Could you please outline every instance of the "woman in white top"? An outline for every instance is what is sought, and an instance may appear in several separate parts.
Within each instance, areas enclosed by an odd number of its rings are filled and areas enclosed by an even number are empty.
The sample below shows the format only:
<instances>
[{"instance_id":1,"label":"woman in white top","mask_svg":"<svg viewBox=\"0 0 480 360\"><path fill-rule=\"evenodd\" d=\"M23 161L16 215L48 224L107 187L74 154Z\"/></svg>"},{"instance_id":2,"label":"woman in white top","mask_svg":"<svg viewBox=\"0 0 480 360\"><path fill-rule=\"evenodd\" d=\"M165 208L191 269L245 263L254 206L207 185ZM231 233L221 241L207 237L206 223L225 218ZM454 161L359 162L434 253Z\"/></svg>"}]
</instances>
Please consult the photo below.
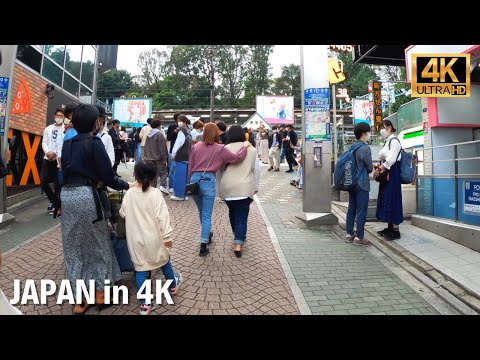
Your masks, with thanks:
<instances>
[{"instance_id":1,"label":"woman in white top","mask_svg":"<svg viewBox=\"0 0 480 360\"><path fill-rule=\"evenodd\" d=\"M400 169L401 151L402 147L400 141L394 134L396 130L390 120L383 120L380 135L385 139L385 143L379 154L381 165L376 166L374 177L380 179L379 193L378 195L376 217L382 221L388 223L388 227L378 233L388 240L400 239L399 224L403 222L402 194Z\"/></svg>"}]
</instances>

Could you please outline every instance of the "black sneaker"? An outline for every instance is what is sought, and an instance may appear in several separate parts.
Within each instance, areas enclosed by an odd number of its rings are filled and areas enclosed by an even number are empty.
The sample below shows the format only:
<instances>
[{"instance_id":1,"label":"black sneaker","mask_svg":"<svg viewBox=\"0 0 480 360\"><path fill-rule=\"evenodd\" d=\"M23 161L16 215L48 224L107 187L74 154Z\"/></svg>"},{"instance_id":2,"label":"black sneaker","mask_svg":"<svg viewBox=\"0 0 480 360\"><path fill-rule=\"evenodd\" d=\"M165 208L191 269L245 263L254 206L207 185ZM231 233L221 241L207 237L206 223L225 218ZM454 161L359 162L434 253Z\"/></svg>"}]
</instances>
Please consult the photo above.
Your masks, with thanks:
<instances>
[{"instance_id":1,"label":"black sneaker","mask_svg":"<svg viewBox=\"0 0 480 360\"><path fill-rule=\"evenodd\" d=\"M213 234L213 232L210 232L209 237L208 245L209 244L213 243L212 242Z\"/></svg>"},{"instance_id":2,"label":"black sneaker","mask_svg":"<svg viewBox=\"0 0 480 360\"><path fill-rule=\"evenodd\" d=\"M382 235L386 234L394 230L392 228L388 228L388 227L380 231L377 231L377 234Z\"/></svg>"},{"instance_id":3,"label":"black sneaker","mask_svg":"<svg viewBox=\"0 0 480 360\"><path fill-rule=\"evenodd\" d=\"M51 202L47 208L47 211L49 214L53 214L54 208L53 202L52 204Z\"/></svg>"},{"instance_id":4,"label":"black sneaker","mask_svg":"<svg viewBox=\"0 0 480 360\"><path fill-rule=\"evenodd\" d=\"M383 233L383 237L387 240L393 240L400 239L401 237L400 232L398 230L394 230L384 234Z\"/></svg>"},{"instance_id":5,"label":"black sneaker","mask_svg":"<svg viewBox=\"0 0 480 360\"><path fill-rule=\"evenodd\" d=\"M271 171L275 169L273 167L269 167L271 168L267 169L267 171Z\"/></svg>"},{"instance_id":6,"label":"black sneaker","mask_svg":"<svg viewBox=\"0 0 480 360\"><path fill-rule=\"evenodd\" d=\"M202 256L206 256L209 252L209 250L206 243L201 243L201 247L200 249L199 256L204 257Z\"/></svg>"},{"instance_id":7,"label":"black sneaker","mask_svg":"<svg viewBox=\"0 0 480 360\"><path fill-rule=\"evenodd\" d=\"M291 173L295 171L292 169L290 169L285 172L287 173Z\"/></svg>"}]
</instances>

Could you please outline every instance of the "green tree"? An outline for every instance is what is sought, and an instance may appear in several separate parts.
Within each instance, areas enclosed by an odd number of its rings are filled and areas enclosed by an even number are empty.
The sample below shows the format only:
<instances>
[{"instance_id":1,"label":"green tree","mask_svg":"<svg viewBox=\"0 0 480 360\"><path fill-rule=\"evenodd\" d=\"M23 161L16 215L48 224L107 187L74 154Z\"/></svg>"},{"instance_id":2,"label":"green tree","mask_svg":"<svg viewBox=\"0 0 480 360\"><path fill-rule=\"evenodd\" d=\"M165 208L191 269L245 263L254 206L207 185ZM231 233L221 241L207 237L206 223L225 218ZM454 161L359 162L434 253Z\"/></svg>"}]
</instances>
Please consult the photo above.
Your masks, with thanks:
<instances>
[{"instance_id":1,"label":"green tree","mask_svg":"<svg viewBox=\"0 0 480 360\"><path fill-rule=\"evenodd\" d=\"M107 99L112 100L128 93L136 90L141 92L141 89L135 88L133 80L131 74L125 70L121 70L113 69L101 74L100 74L98 78L97 89L97 96L100 100L104 101Z\"/></svg>"},{"instance_id":2,"label":"green tree","mask_svg":"<svg viewBox=\"0 0 480 360\"><path fill-rule=\"evenodd\" d=\"M389 114L393 114L397 112L400 106L413 100L410 96L404 95L399 95L398 97L397 95L395 102L391 105Z\"/></svg>"},{"instance_id":3,"label":"green tree","mask_svg":"<svg viewBox=\"0 0 480 360\"><path fill-rule=\"evenodd\" d=\"M244 83L247 73L247 68L246 59L248 51L248 47L241 45L222 45L217 48L218 67L219 66L217 71L220 76L221 87L219 92L222 96L223 104L230 107L234 107L239 105L239 100L241 95L244 91Z\"/></svg>"},{"instance_id":4,"label":"green tree","mask_svg":"<svg viewBox=\"0 0 480 360\"><path fill-rule=\"evenodd\" d=\"M291 64L290 65L282 67L282 71L281 76L273 80L272 94L277 95L283 95L294 96L294 103L295 107L301 107L301 82L300 65Z\"/></svg>"},{"instance_id":5,"label":"green tree","mask_svg":"<svg viewBox=\"0 0 480 360\"><path fill-rule=\"evenodd\" d=\"M137 64L143 74L138 78L139 83L144 86L149 87L158 85L165 76L168 68L167 63L169 59L169 56L166 51L161 51L155 48L153 49L144 51L140 53Z\"/></svg>"},{"instance_id":6,"label":"green tree","mask_svg":"<svg viewBox=\"0 0 480 360\"><path fill-rule=\"evenodd\" d=\"M360 64L353 64L352 59L351 53L341 53L338 55L338 59L343 61L343 71L347 80L337 86L346 88L350 98L354 98L360 96L362 96L368 93L368 83L372 80L377 79L377 75L373 69L370 65Z\"/></svg>"},{"instance_id":7,"label":"green tree","mask_svg":"<svg viewBox=\"0 0 480 360\"><path fill-rule=\"evenodd\" d=\"M245 88L245 95L241 102L245 106L255 107L256 96L268 94L272 82L270 79L271 76L269 59L270 55L273 51L274 47L273 45L248 45L247 68L247 73L244 84Z\"/></svg>"}]
</instances>

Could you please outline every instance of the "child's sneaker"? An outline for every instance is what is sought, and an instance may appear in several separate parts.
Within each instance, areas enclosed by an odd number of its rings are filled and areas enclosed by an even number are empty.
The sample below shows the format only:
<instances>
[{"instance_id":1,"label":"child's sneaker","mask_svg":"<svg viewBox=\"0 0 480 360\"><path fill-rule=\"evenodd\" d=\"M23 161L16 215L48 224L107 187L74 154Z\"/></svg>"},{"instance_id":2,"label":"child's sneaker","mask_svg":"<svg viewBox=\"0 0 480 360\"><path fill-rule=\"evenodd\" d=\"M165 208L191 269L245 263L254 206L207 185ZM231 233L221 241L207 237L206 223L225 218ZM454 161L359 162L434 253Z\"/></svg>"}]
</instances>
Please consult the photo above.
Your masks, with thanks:
<instances>
[{"instance_id":1,"label":"child's sneaker","mask_svg":"<svg viewBox=\"0 0 480 360\"><path fill-rule=\"evenodd\" d=\"M143 304L140 307L139 311L140 315L150 315L150 314L153 310L155 307L153 301L151 305Z\"/></svg>"},{"instance_id":2,"label":"child's sneaker","mask_svg":"<svg viewBox=\"0 0 480 360\"><path fill-rule=\"evenodd\" d=\"M169 289L170 296L171 295L175 295L178 291L180 286L183 281L183 278L180 272L174 274L175 277L176 285L174 288Z\"/></svg>"}]
</instances>

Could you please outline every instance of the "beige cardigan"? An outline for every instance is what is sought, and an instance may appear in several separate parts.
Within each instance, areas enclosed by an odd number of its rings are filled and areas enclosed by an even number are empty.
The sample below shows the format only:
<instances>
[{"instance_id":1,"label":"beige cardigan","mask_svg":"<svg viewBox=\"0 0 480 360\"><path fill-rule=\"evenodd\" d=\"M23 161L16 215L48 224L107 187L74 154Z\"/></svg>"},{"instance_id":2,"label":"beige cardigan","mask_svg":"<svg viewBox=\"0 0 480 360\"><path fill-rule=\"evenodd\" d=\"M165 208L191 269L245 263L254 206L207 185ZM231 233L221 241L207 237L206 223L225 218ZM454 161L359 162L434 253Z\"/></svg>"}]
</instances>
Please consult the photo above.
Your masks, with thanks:
<instances>
[{"instance_id":1,"label":"beige cardigan","mask_svg":"<svg viewBox=\"0 0 480 360\"><path fill-rule=\"evenodd\" d=\"M165 201L161 192L156 188L151 187L144 193L140 187L135 187L128 190L124 196L119 215L125 218L128 250L136 271L147 271L156 269L165 265L169 259L169 252L164 243L172 240L171 235L173 230L170 225L169 212Z\"/></svg>"},{"instance_id":2,"label":"beige cardigan","mask_svg":"<svg viewBox=\"0 0 480 360\"><path fill-rule=\"evenodd\" d=\"M257 152L252 146L247 149L247 157L238 164L228 164L221 176L219 190L219 194L222 199L233 197L248 197L253 199L255 191L258 191L259 183L259 171L256 171L256 166L259 170ZM227 144L225 147L236 154L243 145L242 142Z\"/></svg>"}]
</instances>

